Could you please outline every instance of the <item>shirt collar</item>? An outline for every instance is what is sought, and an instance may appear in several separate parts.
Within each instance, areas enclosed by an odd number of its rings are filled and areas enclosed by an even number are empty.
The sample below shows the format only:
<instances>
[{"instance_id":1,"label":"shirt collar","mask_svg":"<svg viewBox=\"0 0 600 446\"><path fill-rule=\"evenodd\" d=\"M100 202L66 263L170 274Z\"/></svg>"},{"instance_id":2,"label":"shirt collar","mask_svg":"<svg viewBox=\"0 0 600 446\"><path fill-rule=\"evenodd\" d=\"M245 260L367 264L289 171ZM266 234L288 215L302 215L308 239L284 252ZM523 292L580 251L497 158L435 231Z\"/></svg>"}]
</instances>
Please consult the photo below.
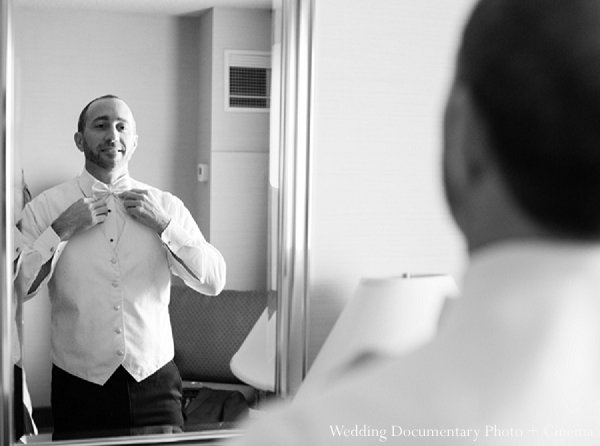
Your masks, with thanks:
<instances>
[{"instance_id":1,"label":"shirt collar","mask_svg":"<svg viewBox=\"0 0 600 446\"><path fill-rule=\"evenodd\" d=\"M600 242L583 243L547 240L521 240L500 242L479 249L472 254L460 286L460 297L452 300L446 307L441 323L446 335L438 338L454 340L461 343L470 342L474 333L485 334L477 344L483 349L490 341L491 331L495 332L494 339L502 344L501 337L506 336L505 342L511 343L521 333L532 333L546 326L555 326L560 319L567 325L572 323L570 312L597 307L589 303L597 300L600 272Z\"/></svg>"},{"instance_id":2,"label":"shirt collar","mask_svg":"<svg viewBox=\"0 0 600 446\"><path fill-rule=\"evenodd\" d=\"M521 240L519 241L501 242L481 249L472 254L462 285L462 296L467 298L482 299L486 297L505 293L514 294L522 294L518 290L553 292L559 285L573 280L577 278L600 277L600 242L573 242L553 240Z\"/></svg>"}]
</instances>

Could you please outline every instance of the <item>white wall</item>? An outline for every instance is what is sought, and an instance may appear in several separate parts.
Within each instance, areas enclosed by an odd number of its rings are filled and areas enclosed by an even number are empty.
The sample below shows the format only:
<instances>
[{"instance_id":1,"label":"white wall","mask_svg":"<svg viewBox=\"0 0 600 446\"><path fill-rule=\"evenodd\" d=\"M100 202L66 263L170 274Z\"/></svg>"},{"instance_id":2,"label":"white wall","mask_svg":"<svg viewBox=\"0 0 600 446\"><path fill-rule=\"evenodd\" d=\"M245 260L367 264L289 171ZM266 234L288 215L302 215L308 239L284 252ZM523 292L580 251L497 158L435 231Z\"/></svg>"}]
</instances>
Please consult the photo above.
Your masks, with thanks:
<instances>
[{"instance_id":1,"label":"white wall","mask_svg":"<svg viewBox=\"0 0 600 446\"><path fill-rule=\"evenodd\" d=\"M56 10L29 11L16 9L17 99L19 105L16 142L20 151L27 178L34 194L80 173L84 160L72 141L79 112L90 99L107 93L120 94L132 108L138 124L139 146L130 166L132 176L181 196L195 214L195 167L197 155L197 86L198 68L194 19L180 19L168 17L102 13L86 11Z\"/></svg>"},{"instance_id":2,"label":"white wall","mask_svg":"<svg viewBox=\"0 0 600 446\"><path fill-rule=\"evenodd\" d=\"M309 358L313 359L342 308L362 276L398 275L404 272L419 273L447 272L459 277L465 255L463 243L449 216L442 192L440 160L442 111L450 81L459 31L473 0L436 1L382 0L366 3L361 0L328 0L315 3L315 75L314 144L312 155L312 201L310 211L310 341Z\"/></svg>"},{"instance_id":3,"label":"white wall","mask_svg":"<svg viewBox=\"0 0 600 446\"><path fill-rule=\"evenodd\" d=\"M199 106L198 123L198 152L199 162L210 166L212 141L212 123L213 101L212 96L213 74L213 10L203 13L199 20L198 52L199 74L199 91L198 102ZM199 210L197 222L204 235L210 238L210 181L198 184L197 206Z\"/></svg>"},{"instance_id":4,"label":"white wall","mask_svg":"<svg viewBox=\"0 0 600 446\"><path fill-rule=\"evenodd\" d=\"M224 110L224 51L228 49L258 51L271 51L271 10L249 10L229 8L214 8L213 21L213 56L213 120L212 124L213 140L212 151L267 153L269 140L269 114L258 112L232 112Z\"/></svg>"},{"instance_id":5,"label":"white wall","mask_svg":"<svg viewBox=\"0 0 600 446\"><path fill-rule=\"evenodd\" d=\"M210 28L211 47L203 43L200 59L206 64L210 61L210 72L203 66L201 88L203 99L210 92L211 102L202 102L202 114L210 117L210 125L203 124L202 129L210 134L201 136L201 157L207 160L210 166L210 182L202 185L203 191L202 215L209 215L208 227L211 241L218 246L227 262L228 289L267 289L267 203L269 156L269 112L225 111L224 55L226 50L271 51L271 12L267 10L249 10L229 8L214 8L202 18L201 36L207 34Z\"/></svg>"}]
</instances>

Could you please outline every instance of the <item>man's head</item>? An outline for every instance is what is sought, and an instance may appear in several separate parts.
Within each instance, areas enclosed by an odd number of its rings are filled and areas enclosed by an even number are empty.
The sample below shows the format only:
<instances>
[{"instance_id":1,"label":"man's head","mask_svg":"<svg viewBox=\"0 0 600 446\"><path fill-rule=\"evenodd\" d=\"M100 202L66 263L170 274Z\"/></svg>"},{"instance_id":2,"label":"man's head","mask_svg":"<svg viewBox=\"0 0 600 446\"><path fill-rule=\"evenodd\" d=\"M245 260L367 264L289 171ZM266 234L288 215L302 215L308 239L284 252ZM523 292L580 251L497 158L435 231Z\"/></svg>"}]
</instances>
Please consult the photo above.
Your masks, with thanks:
<instances>
[{"instance_id":1,"label":"man's head","mask_svg":"<svg viewBox=\"0 0 600 446\"><path fill-rule=\"evenodd\" d=\"M74 136L75 142L80 151L84 153L86 161L86 167L90 172L97 170L108 172L126 170L129 162L137 146L136 124L131 110L123 100L113 95L106 95L93 100L85 106L80 115L78 122L78 130Z\"/></svg>"},{"instance_id":2,"label":"man's head","mask_svg":"<svg viewBox=\"0 0 600 446\"><path fill-rule=\"evenodd\" d=\"M593 0L480 0L466 26L458 57L456 80L447 109L445 127L445 170L449 201L459 225L467 233L472 210L463 212L462 206L470 192L466 185L479 181L478 176L485 175L490 162L494 165L502 184L520 212L545 231L555 235L583 239L600 238L600 1ZM471 179L462 181L455 171L462 162L463 177Z\"/></svg>"}]
</instances>

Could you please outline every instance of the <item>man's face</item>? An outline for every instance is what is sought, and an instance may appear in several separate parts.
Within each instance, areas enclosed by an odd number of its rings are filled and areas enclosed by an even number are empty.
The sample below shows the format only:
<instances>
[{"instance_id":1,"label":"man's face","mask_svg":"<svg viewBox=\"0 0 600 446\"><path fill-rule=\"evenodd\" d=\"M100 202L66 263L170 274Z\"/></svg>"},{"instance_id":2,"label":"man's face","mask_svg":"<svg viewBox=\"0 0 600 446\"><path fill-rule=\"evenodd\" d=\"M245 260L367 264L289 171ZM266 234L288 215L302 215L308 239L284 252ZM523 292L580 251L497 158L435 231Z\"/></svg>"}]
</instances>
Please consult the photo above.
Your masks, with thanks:
<instances>
[{"instance_id":1,"label":"man's face","mask_svg":"<svg viewBox=\"0 0 600 446\"><path fill-rule=\"evenodd\" d=\"M121 100L113 98L105 98L93 102L87 110L85 127L82 133L76 133L76 142L78 147L84 154L87 162L95 165L109 172L122 167L126 167L137 146L137 140L136 127L132 112L126 104Z\"/></svg>"}]
</instances>

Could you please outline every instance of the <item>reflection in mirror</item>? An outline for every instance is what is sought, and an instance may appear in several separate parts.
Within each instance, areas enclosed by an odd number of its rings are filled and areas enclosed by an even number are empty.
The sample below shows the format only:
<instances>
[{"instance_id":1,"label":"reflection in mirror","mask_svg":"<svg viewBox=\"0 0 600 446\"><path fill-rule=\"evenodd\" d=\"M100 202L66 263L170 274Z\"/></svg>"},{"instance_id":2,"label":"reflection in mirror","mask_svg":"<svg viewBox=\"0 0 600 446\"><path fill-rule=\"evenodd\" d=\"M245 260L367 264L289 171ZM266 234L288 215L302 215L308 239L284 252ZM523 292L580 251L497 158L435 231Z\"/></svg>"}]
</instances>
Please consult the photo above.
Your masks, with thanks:
<instances>
[{"instance_id":1,"label":"reflection in mirror","mask_svg":"<svg viewBox=\"0 0 600 446\"><path fill-rule=\"evenodd\" d=\"M227 265L227 283L224 291L215 298L189 288L181 279L172 279L170 312L175 348L175 362L186 384L183 397L187 417L185 430L231 428L238 415L257 407L274 389L274 319L276 272L274 256L277 251L277 191L269 186L270 144L269 86L278 69L269 58L273 43L271 0L241 0L217 7L198 3L184 11L156 9L131 10L118 1L119 9L97 9L101 3L80 1L15 0L13 6L15 77L14 177L17 181L16 192L29 191L33 197L82 173L84 159L73 141L77 118L83 106L93 98L114 93L125 100L134 114L140 141L128 168L132 178L179 196L204 235L222 254ZM27 442L51 440L50 383L52 372L50 308L58 290L42 286L37 296L24 304L23 362L38 430ZM244 360L263 340L262 370ZM236 375L228 362L240 348ZM145 2L131 2L137 7Z\"/></svg>"}]
</instances>

